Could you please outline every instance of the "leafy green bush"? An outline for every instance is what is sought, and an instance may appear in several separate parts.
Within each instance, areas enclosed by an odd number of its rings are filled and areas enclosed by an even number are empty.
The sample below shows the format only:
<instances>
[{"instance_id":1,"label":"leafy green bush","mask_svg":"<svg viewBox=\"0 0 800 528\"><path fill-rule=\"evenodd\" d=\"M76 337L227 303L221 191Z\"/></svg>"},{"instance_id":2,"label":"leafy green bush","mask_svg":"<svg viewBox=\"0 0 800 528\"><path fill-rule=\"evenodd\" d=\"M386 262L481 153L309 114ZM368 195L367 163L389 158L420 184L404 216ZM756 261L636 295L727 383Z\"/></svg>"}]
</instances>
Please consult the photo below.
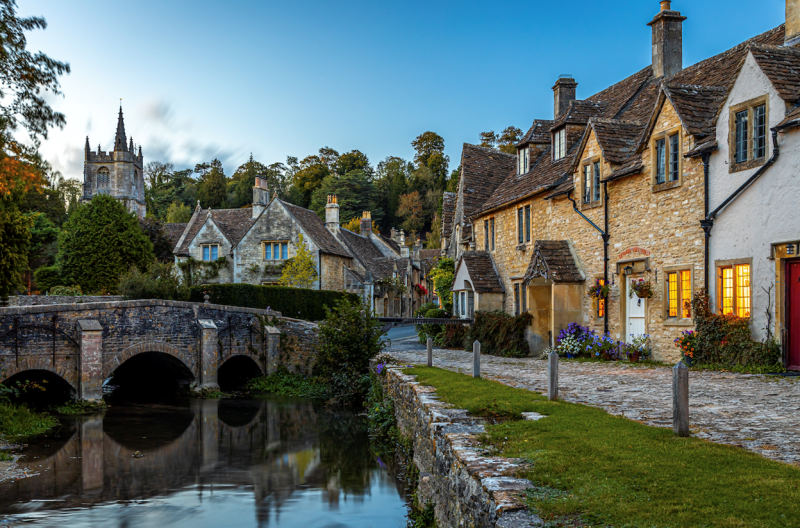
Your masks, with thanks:
<instances>
[{"instance_id":1,"label":"leafy green bush","mask_svg":"<svg viewBox=\"0 0 800 528\"><path fill-rule=\"evenodd\" d=\"M453 302L451 290L455 277L455 264L453 259L443 258L437 264L437 266L430 271L429 277L433 282L437 294L445 310L452 312L453 306Z\"/></svg>"},{"instance_id":2,"label":"leafy green bush","mask_svg":"<svg viewBox=\"0 0 800 528\"><path fill-rule=\"evenodd\" d=\"M782 371L780 345L773 339L762 342L752 340L749 319L730 315L715 314L710 309L710 298L705 290L701 290L693 297L692 306L696 330L694 334L694 349L693 363L708 365L717 365L727 368L738 366L763 366Z\"/></svg>"},{"instance_id":3,"label":"leafy green bush","mask_svg":"<svg viewBox=\"0 0 800 528\"><path fill-rule=\"evenodd\" d=\"M7 403L0 403L0 435L8 440L12 440L15 437L27 437L45 433L57 425L57 420L52 416L42 413L36 412L23 405Z\"/></svg>"},{"instance_id":4,"label":"leafy green bush","mask_svg":"<svg viewBox=\"0 0 800 528\"><path fill-rule=\"evenodd\" d=\"M276 286L265 286L246 284L220 284L210 285L194 286L190 288L190 301L195 302L203 302L205 293L209 295L211 303L233 306L275 310L281 312L282 316L312 321L318 321L324 319L326 315L325 306L333 307L338 301L347 300L354 303L360 303L360 297L355 294L322 290L313 290Z\"/></svg>"},{"instance_id":5,"label":"leafy green bush","mask_svg":"<svg viewBox=\"0 0 800 528\"><path fill-rule=\"evenodd\" d=\"M78 285L73 286L56 286L50 289L49 294L53 296L83 296L82 288Z\"/></svg>"},{"instance_id":6,"label":"leafy green bush","mask_svg":"<svg viewBox=\"0 0 800 528\"><path fill-rule=\"evenodd\" d=\"M444 331L445 325L437 324L425 324L421 325L416 325L417 330L421 343L426 343L429 336L435 341L441 334ZM434 308L427 311L422 317L428 318L445 319L450 317L450 314L445 310L437 308Z\"/></svg>"},{"instance_id":7,"label":"leafy green bush","mask_svg":"<svg viewBox=\"0 0 800 528\"><path fill-rule=\"evenodd\" d=\"M34 279L38 290L45 292L56 286L63 286L63 280L59 268L56 266L43 266L34 271Z\"/></svg>"},{"instance_id":8,"label":"leafy green bush","mask_svg":"<svg viewBox=\"0 0 800 528\"><path fill-rule=\"evenodd\" d=\"M284 366L280 366L276 372L269 376L253 378L247 382L246 387L250 391L297 397L315 398L326 399L328 396L328 389L325 384L316 379L289 372Z\"/></svg>"},{"instance_id":9,"label":"leafy green bush","mask_svg":"<svg viewBox=\"0 0 800 528\"><path fill-rule=\"evenodd\" d=\"M173 263L165 263L154 260L150 265L145 273L140 272L137 268L133 267L121 277L118 288L121 294L130 300L143 299L162 299L188 301L190 293L189 288L181 282L178 272Z\"/></svg>"},{"instance_id":10,"label":"leafy green bush","mask_svg":"<svg viewBox=\"0 0 800 528\"><path fill-rule=\"evenodd\" d=\"M443 325L444 329L435 340L435 345L445 348L453 348L465 350L471 349L471 343L468 345L469 329L463 325Z\"/></svg>"},{"instance_id":11,"label":"leafy green bush","mask_svg":"<svg viewBox=\"0 0 800 528\"><path fill-rule=\"evenodd\" d=\"M332 308L326 308L326 318L319 326L320 345L316 363L314 367L314 374L326 382L333 395L345 401L360 401L370 390L369 362L383 351L386 345L382 323L368 312L360 302L356 303L340 301Z\"/></svg>"},{"instance_id":12,"label":"leafy green bush","mask_svg":"<svg viewBox=\"0 0 800 528\"><path fill-rule=\"evenodd\" d=\"M481 343L481 353L505 357L527 357L529 353L529 346L524 337L524 331L531 323L533 318L530 313L525 313L518 316L513 316L501 311L494 311L490 312L476 311L474 319L474 323L470 330L468 341L471 343L477 340Z\"/></svg>"}]
</instances>

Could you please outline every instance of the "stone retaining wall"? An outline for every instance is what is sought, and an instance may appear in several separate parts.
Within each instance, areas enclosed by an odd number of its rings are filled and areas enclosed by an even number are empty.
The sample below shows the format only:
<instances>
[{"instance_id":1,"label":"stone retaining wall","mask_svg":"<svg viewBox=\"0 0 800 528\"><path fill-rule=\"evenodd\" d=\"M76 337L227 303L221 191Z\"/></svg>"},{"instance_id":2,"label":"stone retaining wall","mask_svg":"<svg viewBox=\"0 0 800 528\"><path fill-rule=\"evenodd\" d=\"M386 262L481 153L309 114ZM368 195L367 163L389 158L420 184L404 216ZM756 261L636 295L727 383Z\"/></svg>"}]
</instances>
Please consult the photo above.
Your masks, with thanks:
<instances>
[{"instance_id":1,"label":"stone retaining wall","mask_svg":"<svg viewBox=\"0 0 800 528\"><path fill-rule=\"evenodd\" d=\"M484 420L468 415L466 411L438 401L434 388L418 384L415 377L403 374L399 369L389 369L383 382L387 394L393 398L398 426L403 436L413 438L414 462L420 471L418 494L421 505L433 501L438 525L442 527L478 527L523 528L542 526L541 519L525 510L525 490L534 486L530 481L513 477L521 461L506 458L485 456L477 437L484 432Z\"/></svg>"},{"instance_id":2,"label":"stone retaining wall","mask_svg":"<svg viewBox=\"0 0 800 528\"><path fill-rule=\"evenodd\" d=\"M65 304L84 303L113 302L126 300L123 296L62 296L40 295L21 295L19 296L13 296L9 297L9 306L29 306L46 305Z\"/></svg>"}]
</instances>

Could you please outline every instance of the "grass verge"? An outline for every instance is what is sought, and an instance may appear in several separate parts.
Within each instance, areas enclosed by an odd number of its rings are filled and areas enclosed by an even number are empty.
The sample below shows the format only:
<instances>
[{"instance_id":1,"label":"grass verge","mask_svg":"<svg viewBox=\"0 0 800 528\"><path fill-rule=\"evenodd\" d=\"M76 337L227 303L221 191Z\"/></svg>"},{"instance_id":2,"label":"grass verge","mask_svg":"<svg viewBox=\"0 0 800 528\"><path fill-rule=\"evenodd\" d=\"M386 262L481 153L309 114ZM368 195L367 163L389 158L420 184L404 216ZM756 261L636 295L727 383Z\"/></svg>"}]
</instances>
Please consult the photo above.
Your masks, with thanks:
<instances>
[{"instance_id":1,"label":"grass verge","mask_svg":"<svg viewBox=\"0 0 800 528\"><path fill-rule=\"evenodd\" d=\"M9 441L15 441L21 438L42 434L48 431L57 425L57 420L53 417L47 414L35 412L23 405L4 403L0 403L0 436Z\"/></svg>"},{"instance_id":2,"label":"grass verge","mask_svg":"<svg viewBox=\"0 0 800 528\"><path fill-rule=\"evenodd\" d=\"M301 375L292 373L285 369L281 368L270 376L253 378L247 382L246 388L250 391L296 397L319 398L328 398L329 389L326 385L312 378L308 378Z\"/></svg>"},{"instance_id":3,"label":"grass verge","mask_svg":"<svg viewBox=\"0 0 800 528\"><path fill-rule=\"evenodd\" d=\"M424 384L435 387L441 400L484 417L509 417L511 421L487 426L486 443L502 456L527 459L533 464L519 475L534 482L538 488L528 491L528 504L546 520L573 526L578 521L593 526L636 527L795 527L800 514L800 469L770 460L736 447L716 444L695 438L677 438L671 430L651 427L586 406L564 402L550 402L536 393L435 368L406 369ZM547 418L536 421L517 420L523 411L543 413Z\"/></svg>"}]
</instances>

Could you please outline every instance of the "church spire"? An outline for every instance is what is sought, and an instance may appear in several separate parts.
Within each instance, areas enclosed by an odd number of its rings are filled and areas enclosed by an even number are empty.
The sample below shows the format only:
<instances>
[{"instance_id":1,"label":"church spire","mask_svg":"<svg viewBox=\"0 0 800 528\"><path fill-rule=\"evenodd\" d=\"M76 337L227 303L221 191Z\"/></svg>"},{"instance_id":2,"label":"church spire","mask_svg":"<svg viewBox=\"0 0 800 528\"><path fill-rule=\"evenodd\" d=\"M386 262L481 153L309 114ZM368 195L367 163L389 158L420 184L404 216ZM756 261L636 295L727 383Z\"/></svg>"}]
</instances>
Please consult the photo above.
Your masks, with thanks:
<instances>
[{"instance_id":1,"label":"church spire","mask_svg":"<svg viewBox=\"0 0 800 528\"><path fill-rule=\"evenodd\" d=\"M120 105L116 135L114 147L114 151L127 151L128 147L126 143L126 137L124 125L124 121L122 109Z\"/></svg>"}]
</instances>

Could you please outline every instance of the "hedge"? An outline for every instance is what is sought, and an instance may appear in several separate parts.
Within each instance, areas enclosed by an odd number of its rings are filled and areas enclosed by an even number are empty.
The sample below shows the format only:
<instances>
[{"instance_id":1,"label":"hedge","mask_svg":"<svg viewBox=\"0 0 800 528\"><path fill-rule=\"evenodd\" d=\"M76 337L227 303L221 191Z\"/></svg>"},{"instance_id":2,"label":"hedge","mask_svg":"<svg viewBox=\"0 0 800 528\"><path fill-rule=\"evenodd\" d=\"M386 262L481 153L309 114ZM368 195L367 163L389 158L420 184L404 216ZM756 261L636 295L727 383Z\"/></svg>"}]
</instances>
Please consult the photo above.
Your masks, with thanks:
<instances>
[{"instance_id":1,"label":"hedge","mask_svg":"<svg viewBox=\"0 0 800 528\"><path fill-rule=\"evenodd\" d=\"M476 311L474 317L474 322L470 330L468 342L471 343L477 340L481 343L481 353L491 355L506 357L525 357L529 355L529 347L524 336L524 330L531 324L533 317L529 312L514 317L502 311L494 311L490 312Z\"/></svg>"},{"instance_id":2,"label":"hedge","mask_svg":"<svg viewBox=\"0 0 800 528\"><path fill-rule=\"evenodd\" d=\"M332 307L340 300L344 299L354 303L360 302L360 297L355 294L323 290L315 290L276 286L265 286L246 284L218 284L194 286L190 288L191 294L190 301L195 302L204 302L204 295L208 293L210 303L225 305L263 309L267 308L281 312L282 316L312 321L319 321L325 318L325 306Z\"/></svg>"},{"instance_id":3,"label":"hedge","mask_svg":"<svg viewBox=\"0 0 800 528\"><path fill-rule=\"evenodd\" d=\"M55 286L64 286L64 281L61 275L59 268L55 266L43 266L34 271L34 280L38 289L43 293L48 291Z\"/></svg>"}]
</instances>

